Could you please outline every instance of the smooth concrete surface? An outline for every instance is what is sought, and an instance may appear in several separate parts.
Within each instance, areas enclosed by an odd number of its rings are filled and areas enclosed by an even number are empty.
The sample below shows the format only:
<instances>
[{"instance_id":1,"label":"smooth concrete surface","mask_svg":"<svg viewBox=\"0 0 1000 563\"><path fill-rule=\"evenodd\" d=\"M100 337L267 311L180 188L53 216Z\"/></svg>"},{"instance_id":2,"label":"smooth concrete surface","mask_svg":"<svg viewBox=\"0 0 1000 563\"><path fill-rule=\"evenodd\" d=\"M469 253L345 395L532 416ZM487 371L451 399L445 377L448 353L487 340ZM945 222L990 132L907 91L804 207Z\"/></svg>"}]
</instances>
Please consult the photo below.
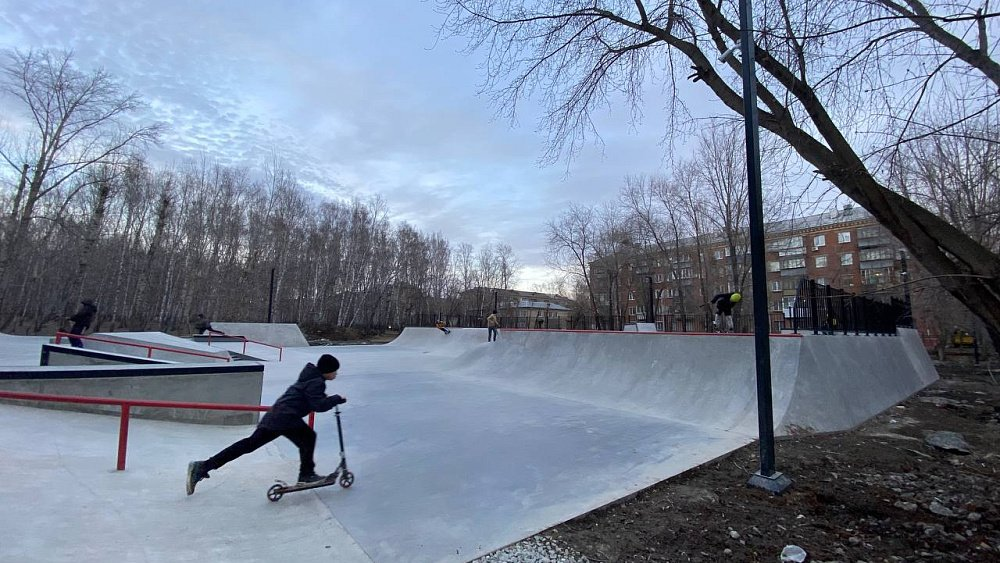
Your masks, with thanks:
<instances>
[{"instance_id":1,"label":"smooth concrete surface","mask_svg":"<svg viewBox=\"0 0 1000 563\"><path fill-rule=\"evenodd\" d=\"M309 344L296 323L252 323L218 322L212 321L213 328L229 335L237 335L276 346L289 347L305 347Z\"/></svg>"},{"instance_id":2,"label":"smooth concrete surface","mask_svg":"<svg viewBox=\"0 0 1000 563\"><path fill-rule=\"evenodd\" d=\"M343 366L327 392L346 395L343 416L348 465L357 477L353 488L329 487L285 496L278 504L264 497L272 478L294 479L298 458L294 445L282 439L219 470L190 497L183 496L183 474L187 461L207 457L252 430L146 421L130 440L128 475L108 477L114 462L115 430L84 415L0 405L0 460L0 497L13 499L12 510L0 511L0 560L81 561L77 544L87 544L82 560L116 558L173 561L194 555L216 561L467 561L627 495L751 442L756 432L752 337L747 336L561 332L501 330L499 342L486 343L486 329L454 329L449 336L434 329L407 329L390 345L286 349L284 362L266 362L262 399L268 405L296 378L302 365L324 353L336 354ZM846 424L880 404L890 405L934 378L903 338L893 345L887 337L866 337L879 344L840 344L820 338L773 338L776 426L821 427ZM829 401L831 377L863 383L878 396L844 414L838 401ZM339 459L333 415L318 415L317 470L331 471ZM885 366L872 361L868 370L862 354L888 355L902 367L883 374ZM796 411L800 400L807 410L832 410L823 417ZM29 431L45 438L34 448L23 437ZM840 383L846 403L856 383ZM20 503L28 498L21 489L36 491L29 508ZM899 380L871 387L877 376ZM858 356L850 362L836 359L844 353ZM23 487L27 478L45 487ZM806 380L825 376L823 385Z\"/></svg>"},{"instance_id":3,"label":"smooth concrete surface","mask_svg":"<svg viewBox=\"0 0 1000 563\"><path fill-rule=\"evenodd\" d=\"M188 402L203 402L248 405L260 405L264 368L261 364L245 363L223 365L212 363L208 364L183 364L47 367L0 367L0 390L58 395ZM131 409L132 417L218 425L240 425L255 424L260 416L257 412L167 408L135 407ZM27 404L42 408L119 415L119 406L48 402L12 401L18 404Z\"/></svg>"}]
</instances>

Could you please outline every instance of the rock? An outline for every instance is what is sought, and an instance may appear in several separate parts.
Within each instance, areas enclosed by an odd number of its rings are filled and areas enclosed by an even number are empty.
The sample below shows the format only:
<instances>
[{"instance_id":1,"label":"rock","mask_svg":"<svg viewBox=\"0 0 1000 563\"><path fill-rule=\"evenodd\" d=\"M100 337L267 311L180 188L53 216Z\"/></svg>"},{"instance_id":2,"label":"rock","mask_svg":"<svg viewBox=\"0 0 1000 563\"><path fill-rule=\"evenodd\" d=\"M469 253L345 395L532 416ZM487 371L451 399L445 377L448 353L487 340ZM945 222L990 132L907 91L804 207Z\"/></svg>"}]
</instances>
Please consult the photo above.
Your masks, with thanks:
<instances>
[{"instance_id":1,"label":"rock","mask_svg":"<svg viewBox=\"0 0 1000 563\"><path fill-rule=\"evenodd\" d=\"M955 517L955 513L952 510L935 500L931 502L930 506L928 508L931 512L940 516L951 517Z\"/></svg>"},{"instance_id":2,"label":"rock","mask_svg":"<svg viewBox=\"0 0 1000 563\"><path fill-rule=\"evenodd\" d=\"M908 512L913 512L918 508L915 503L902 501L897 501L894 505L895 507Z\"/></svg>"},{"instance_id":3,"label":"rock","mask_svg":"<svg viewBox=\"0 0 1000 563\"><path fill-rule=\"evenodd\" d=\"M801 563L805 561L807 557L806 551L802 548L796 545L786 545L780 553L780 561L783 563Z\"/></svg>"},{"instance_id":4,"label":"rock","mask_svg":"<svg viewBox=\"0 0 1000 563\"><path fill-rule=\"evenodd\" d=\"M925 442L929 445L942 450L964 454L970 454L971 450L963 435L955 432L945 431L932 431L925 438Z\"/></svg>"},{"instance_id":5,"label":"rock","mask_svg":"<svg viewBox=\"0 0 1000 563\"><path fill-rule=\"evenodd\" d=\"M970 512L966 517L969 521L973 521L974 522L978 521L982 519L982 515L980 513L976 512Z\"/></svg>"},{"instance_id":6,"label":"rock","mask_svg":"<svg viewBox=\"0 0 1000 563\"><path fill-rule=\"evenodd\" d=\"M738 539L740 538L740 534L736 531L735 530L731 530L729 533L730 537L733 539Z\"/></svg>"}]
</instances>

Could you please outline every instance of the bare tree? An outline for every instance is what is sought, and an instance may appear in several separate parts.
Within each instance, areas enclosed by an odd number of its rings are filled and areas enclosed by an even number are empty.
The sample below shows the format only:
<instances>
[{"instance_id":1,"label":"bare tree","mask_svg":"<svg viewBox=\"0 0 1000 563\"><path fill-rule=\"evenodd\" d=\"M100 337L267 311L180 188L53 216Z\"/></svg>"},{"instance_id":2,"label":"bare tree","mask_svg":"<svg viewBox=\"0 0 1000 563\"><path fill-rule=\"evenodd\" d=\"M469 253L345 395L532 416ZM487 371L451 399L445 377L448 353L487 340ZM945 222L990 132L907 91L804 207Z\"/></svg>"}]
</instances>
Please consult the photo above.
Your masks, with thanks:
<instances>
[{"instance_id":1,"label":"bare tree","mask_svg":"<svg viewBox=\"0 0 1000 563\"><path fill-rule=\"evenodd\" d=\"M2 90L20 102L29 117L26 135L17 142L12 139L0 146L0 160L12 169L19 179L9 208L5 213L5 224L0 242L0 287L6 287L10 277L1 272L10 272L27 239L40 202L91 167L104 164L113 164L118 157L129 150L155 140L161 130L159 125L136 125L131 114L141 106L140 97L124 90L103 69L87 73L76 70L70 53L47 51L14 51L7 54L7 61L0 70ZM77 182L66 198L71 198L88 183ZM0 289L0 307L5 293Z\"/></svg>"},{"instance_id":2,"label":"bare tree","mask_svg":"<svg viewBox=\"0 0 1000 563\"><path fill-rule=\"evenodd\" d=\"M990 57L987 20L997 17L968 4L932 5L916 0L897 3L893 0L822 0L806 3L767 0L759 4L754 21L760 125L782 139L819 174L875 216L958 299L983 320L995 345L1000 343L1000 257L944 219L888 187L883 166L886 152L915 139L905 127L901 136L884 134L901 130L888 122L915 122L933 99L962 96L965 108L961 120L993 109L999 104L1000 66ZM645 78L655 75L665 59L672 87L685 76L706 86L728 109L741 114L744 106L740 87L741 65L735 56L718 63L716 58L740 38L738 4L706 0L630 1L551 0L536 2L494 2L487 0L439 0L448 32L469 37L470 48L486 51L487 88L495 93L501 108L513 115L519 101L535 92L548 104L544 126L551 134L550 154L572 154L593 127L589 110L607 103L612 93L622 93L638 115ZM935 133L947 133L958 121L936 128ZM908 69L909 75L900 77L899 68Z\"/></svg>"},{"instance_id":3,"label":"bare tree","mask_svg":"<svg viewBox=\"0 0 1000 563\"><path fill-rule=\"evenodd\" d=\"M547 221L546 228L548 257L547 262L549 266L575 279L581 280L587 294L591 310L595 318L599 316L590 263L598 257L596 248L598 233L597 217L594 209L571 202L567 209L558 218Z\"/></svg>"}]
</instances>

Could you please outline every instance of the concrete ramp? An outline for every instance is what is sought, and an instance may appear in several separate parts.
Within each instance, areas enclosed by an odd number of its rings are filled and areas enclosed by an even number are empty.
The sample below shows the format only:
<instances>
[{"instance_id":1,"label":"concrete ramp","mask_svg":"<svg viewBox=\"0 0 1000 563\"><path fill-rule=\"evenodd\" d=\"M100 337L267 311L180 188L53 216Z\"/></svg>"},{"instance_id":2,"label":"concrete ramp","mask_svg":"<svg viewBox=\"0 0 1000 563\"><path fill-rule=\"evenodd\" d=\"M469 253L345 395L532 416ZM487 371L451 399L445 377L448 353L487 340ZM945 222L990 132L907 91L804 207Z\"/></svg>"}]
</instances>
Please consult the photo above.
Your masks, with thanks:
<instances>
[{"instance_id":1,"label":"concrete ramp","mask_svg":"<svg viewBox=\"0 0 1000 563\"><path fill-rule=\"evenodd\" d=\"M678 421L703 427L752 435L757 434L756 385L753 338L748 335L669 334L512 330L502 331L498 342L486 343L486 329L456 329L448 336L435 329L407 328L393 344L397 346L421 349L426 354L448 358L442 367L447 374L482 380L520 392L541 393L585 403ZM902 329L898 337L776 335L770 339L773 413L776 432L844 430L855 426L937 380L936 374L914 331Z\"/></svg>"},{"instance_id":2,"label":"concrete ramp","mask_svg":"<svg viewBox=\"0 0 1000 563\"><path fill-rule=\"evenodd\" d=\"M252 340L276 346L289 347L305 347L309 345L297 324L291 323L247 323L225 322L212 322L213 328L229 335L242 336Z\"/></svg>"}]
</instances>

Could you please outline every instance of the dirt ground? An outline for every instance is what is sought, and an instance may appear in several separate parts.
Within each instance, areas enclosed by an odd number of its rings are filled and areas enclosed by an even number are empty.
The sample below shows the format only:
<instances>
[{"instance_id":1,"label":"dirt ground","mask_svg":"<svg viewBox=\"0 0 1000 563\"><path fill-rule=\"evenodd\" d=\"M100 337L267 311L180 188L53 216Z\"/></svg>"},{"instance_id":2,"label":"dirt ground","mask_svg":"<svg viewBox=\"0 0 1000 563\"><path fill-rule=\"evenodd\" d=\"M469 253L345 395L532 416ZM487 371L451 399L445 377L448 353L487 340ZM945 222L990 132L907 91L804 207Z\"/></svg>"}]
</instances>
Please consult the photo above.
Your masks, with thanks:
<instances>
[{"instance_id":1,"label":"dirt ground","mask_svg":"<svg viewBox=\"0 0 1000 563\"><path fill-rule=\"evenodd\" d=\"M652 487L627 500L580 517L545 532L546 538L578 552L590 561L759 561L778 562L783 548L791 543L804 549L812 562L1000 561L1000 389L983 364L978 368L951 363L937 365L941 380L851 432L782 438L776 442L776 468L793 479L793 486L778 497L744 484L759 467L757 443ZM924 441L934 431L959 432L968 446L968 453L945 450ZM992 376L1000 380L1000 371L993 362Z\"/></svg>"}]
</instances>

